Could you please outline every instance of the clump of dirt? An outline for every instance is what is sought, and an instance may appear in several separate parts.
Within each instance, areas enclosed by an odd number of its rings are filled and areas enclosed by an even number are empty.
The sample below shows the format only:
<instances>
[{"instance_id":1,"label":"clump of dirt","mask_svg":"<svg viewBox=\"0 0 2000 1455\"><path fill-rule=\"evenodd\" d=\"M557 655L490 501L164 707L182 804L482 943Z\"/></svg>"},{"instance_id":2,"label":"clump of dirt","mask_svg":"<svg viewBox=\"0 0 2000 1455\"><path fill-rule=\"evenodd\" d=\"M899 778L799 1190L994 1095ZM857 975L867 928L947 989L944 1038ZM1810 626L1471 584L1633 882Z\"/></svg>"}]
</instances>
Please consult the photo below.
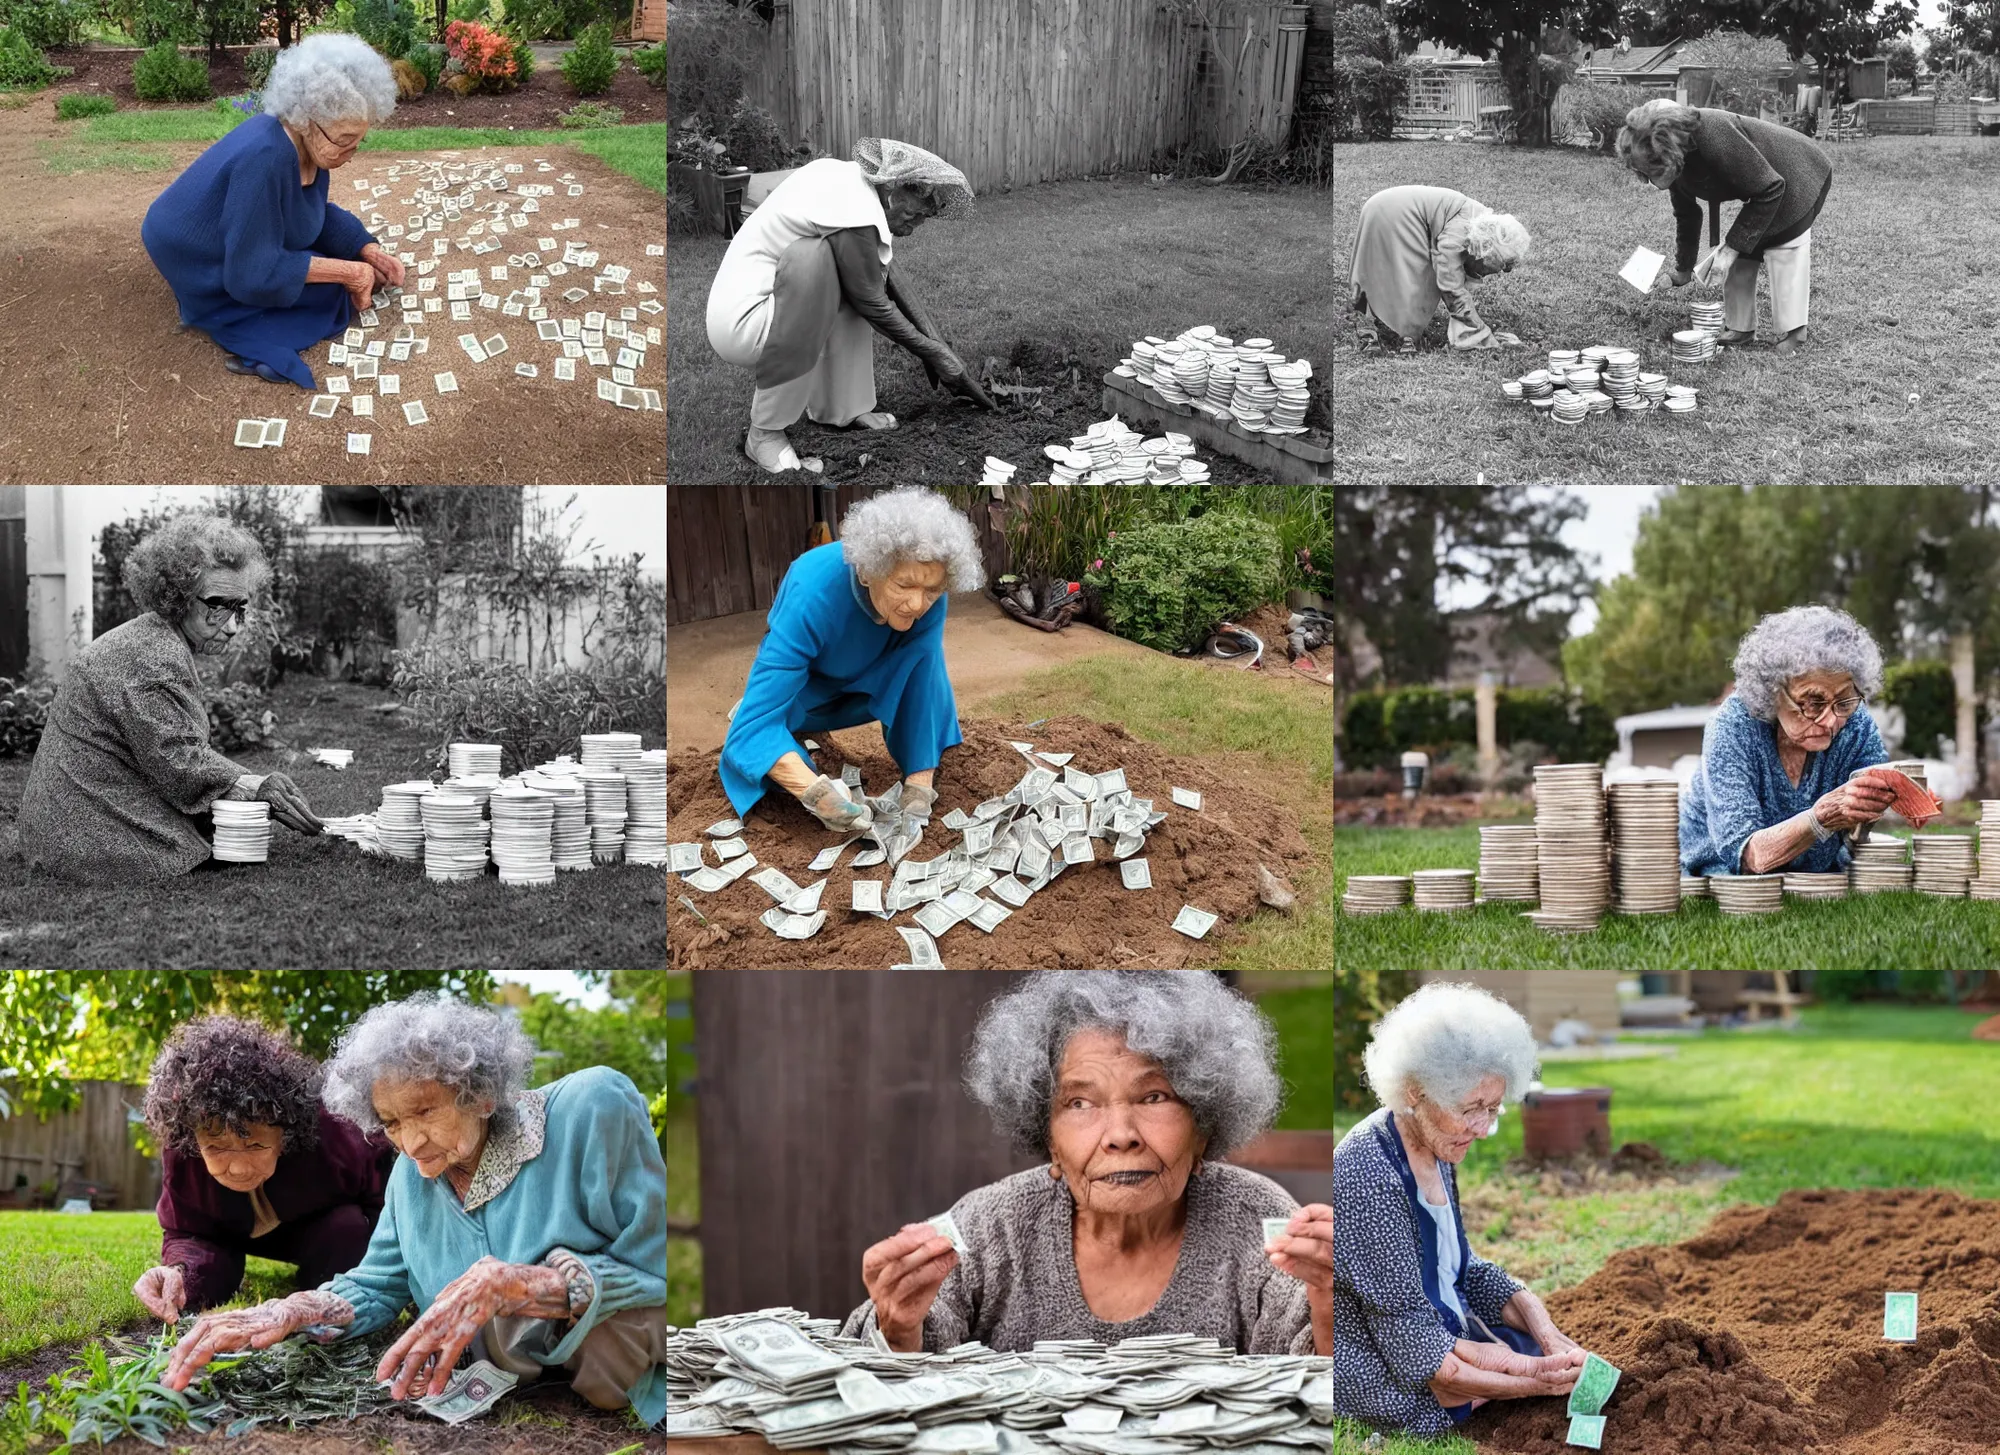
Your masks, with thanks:
<instances>
[{"instance_id":1,"label":"clump of dirt","mask_svg":"<svg viewBox=\"0 0 2000 1455\"><path fill-rule=\"evenodd\" d=\"M2000 1015L1994 1015L1980 1022L1971 1032L1973 1038L1983 1040L2000 1041Z\"/></svg>"},{"instance_id":2,"label":"clump of dirt","mask_svg":"<svg viewBox=\"0 0 2000 1455\"><path fill-rule=\"evenodd\" d=\"M932 858L958 839L940 821L954 808L967 812L1016 786L1028 765L1008 740L1032 741L1042 751L1076 753L1075 767L1097 773L1122 765L1136 797L1151 799L1169 818L1152 831L1139 855L1149 860L1153 889L1129 892L1103 843L1096 861L1066 871L988 935L967 924L949 930L938 946L947 968L1178 968L1210 961L1229 926L1259 908L1259 864L1288 881L1311 859L1294 808L1203 760L1174 757L1134 738L1119 726L1066 715L1029 729L1025 723L961 718L962 746L947 750L935 777L938 801L917 858ZM757 920L773 905L766 892L745 878L710 895L672 881L667 909L670 969L884 968L904 960L908 950L890 922L849 910L854 878L889 879L887 865L855 871L851 849L827 876L808 871L812 857L839 840L782 790L773 790L744 817L744 839L761 864L774 865L803 887L827 877L820 904L828 918L817 936L803 941L781 940ZM719 752L668 753L668 841L703 841L707 826L735 815L718 777ZM883 793L898 777L893 761L862 729L815 733L817 769L835 778L850 761L861 769L868 793ZM1221 916L1207 938L1198 942L1170 929L1184 903ZM1176 786L1201 791L1204 805L1197 813L1171 804L1169 789ZM692 899L707 925L680 901Z\"/></svg>"},{"instance_id":3,"label":"clump of dirt","mask_svg":"<svg viewBox=\"0 0 2000 1455\"><path fill-rule=\"evenodd\" d=\"M1270 603L1233 618L1235 624L1253 632L1264 642L1265 650L1261 669L1284 673L1292 669L1288 640L1288 621L1293 612L1282 603ZM1307 670L1329 681L1333 668L1333 646L1329 641L1298 660L1297 669L1302 676Z\"/></svg>"},{"instance_id":4,"label":"clump of dirt","mask_svg":"<svg viewBox=\"0 0 2000 1455\"><path fill-rule=\"evenodd\" d=\"M1938 1190L1846 1191L1788 1191L1775 1206L1728 1208L1697 1237L1675 1246L1628 1249L1583 1283L1547 1296L1549 1310L1564 1333L1622 1368L1624 1375L1606 1410L1605 1455L1764 1455L1802 1450L1824 1455L1984 1455L2000 1441L2000 1206ZM1566 1455L1567 1414L1560 1400L1536 1399L1489 1404L1460 1429L1486 1455ZM1882 1338L1883 1294L1893 1291L1919 1295L1919 1336L1913 1344L1887 1344Z\"/></svg>"},{"instance_id":5,"label":"clump of dirt","mask_svg":"<svg viewBox=\"0 0 2000 1455\"><path fill-rule=\"evenodd\" d=\"M1640 1186L1727 1179L1736 1175L1735 1170L1709 1160L1675 1164L1649 1142L1625 1142L1607 1157L1585 1152L1568 1157L1533 1160L1520 1156L1507 1161L1504 1171L1515 1176L1534 1179L1542 1196L1579 1196Z\"/></svg>"}]
</instances>

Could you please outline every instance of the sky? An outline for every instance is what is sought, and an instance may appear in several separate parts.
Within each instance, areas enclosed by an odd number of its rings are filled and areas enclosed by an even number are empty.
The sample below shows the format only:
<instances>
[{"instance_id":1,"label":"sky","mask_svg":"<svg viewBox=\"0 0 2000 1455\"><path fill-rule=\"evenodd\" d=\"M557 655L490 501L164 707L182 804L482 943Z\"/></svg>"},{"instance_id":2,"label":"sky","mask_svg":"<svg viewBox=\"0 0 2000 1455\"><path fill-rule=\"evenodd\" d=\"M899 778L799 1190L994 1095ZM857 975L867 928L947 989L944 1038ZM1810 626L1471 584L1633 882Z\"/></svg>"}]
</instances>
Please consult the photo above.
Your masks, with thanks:
<instances>
[{"instance_id":1,"label":"sky","mask_svg":"<svg viewBox=\"0 0 2000 1455\"><path fill-rule=\"evenodd\" d=\"M1659 493L1659 486L1568 486L1565 492L1584 501L1587 514L1565 527L1561 538L1579 549L1585 557L1593 579L1604 583L1630 571L1640 515ZM1440 606L1449 611L1475 606L1483 597L1479 587L1453 583L1440 587ZM1570 636L1585 635L1595 624L1597 614L1594 602L1586 602L1571 620Z\"/></svg>"},{"instance_id":2,"label":"sky","mask_svg":"<svg viewBox=\"0 0 2000 1455\"><path fill-rule=\"evenodd\" d=\"M607 989L588 987L574 971L521 971L517 972L494 972L494 978L499 981L519 983L538 993L555 993L580 1003L587 1009L602 1009L611 1002Z\"/></svg>"}]
</instances>

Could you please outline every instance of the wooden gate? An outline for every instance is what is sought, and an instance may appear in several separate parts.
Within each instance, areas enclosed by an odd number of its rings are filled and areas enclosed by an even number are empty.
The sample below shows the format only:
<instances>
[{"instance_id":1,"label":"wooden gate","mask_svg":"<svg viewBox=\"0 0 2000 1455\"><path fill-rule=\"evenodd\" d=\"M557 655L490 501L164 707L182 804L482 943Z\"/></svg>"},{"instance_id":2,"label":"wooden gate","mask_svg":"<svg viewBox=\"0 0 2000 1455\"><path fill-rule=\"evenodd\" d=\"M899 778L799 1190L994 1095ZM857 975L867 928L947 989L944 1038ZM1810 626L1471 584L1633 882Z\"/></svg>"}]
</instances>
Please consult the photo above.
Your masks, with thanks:
<instances>
[{"instance_id":1,"label":"wooden gate","mask_svg":"<svg viewBox=\"0 0 2000 1455\"><path fill-rule=\"evenodd\" d=\"M25 542L25 485L0 485L0 677L18 677L25 669L28 657L27 599L28 587Z\"/></svg>"}]
</instances>

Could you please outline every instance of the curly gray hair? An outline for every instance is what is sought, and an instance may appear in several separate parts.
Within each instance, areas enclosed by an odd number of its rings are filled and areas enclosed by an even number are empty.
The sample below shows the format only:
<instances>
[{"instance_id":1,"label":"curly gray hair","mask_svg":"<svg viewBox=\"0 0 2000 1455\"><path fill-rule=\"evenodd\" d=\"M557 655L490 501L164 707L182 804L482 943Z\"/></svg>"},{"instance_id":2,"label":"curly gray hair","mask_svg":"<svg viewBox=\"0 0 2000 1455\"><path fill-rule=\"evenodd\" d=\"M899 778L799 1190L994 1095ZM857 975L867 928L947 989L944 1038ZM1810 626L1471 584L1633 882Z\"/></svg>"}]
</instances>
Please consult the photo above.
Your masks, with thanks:
<instances>
[{"instance_id":1,"label":"curly gray hair","mask_svg":"<svg viewBox=\"0 0 2000 1455\"><path fill-rule=\"evenodd\" d=\"M388 61L355 34L320 32L280 51L271 69L263 93L263 111L298 129L316 123L323 128L340 123L373 125L389 117L396 105L396 84Z\"/></svg>"},{"instance_id":2,"label":"curly gray hair","mask_svg":"<svg viewBox=\"0 0 2000 1455\"><path fill-rule=\"evenodd\" d=\"M1696 109L1665 97L1642 103L1630 110L1615 142L1618 158L1631 170L1648 179L1670 176L1678 177L1700 115Z\"/></svg>"},{"instance_id":3,"label":"curly gray hair","mask_svg":"<svg viewBox=\"0 0 2000 1455\"><path fill-rule=\"evenodd\" d=\"M169 1037L150 1068L143 1113L159 1144L186 1156L198 1153L198 1134L218 1127L243 1136L253 1123L278 1127L284 1152L313 1148L317 1144L321 1067L291 1045L280 1031L253 1021L216 1014L183 1023Z\"/></svg>"},{"instance_id":4,"label":"curly gray hair","mask_svg":"<svg viewBox=\"0 0 2000 1455\"><path fill-rule=\"evenodd\" d=\"M967 1090L1019 1149L1047 1157L1054 1088L1067 1045L1080 1030L1103 1029L1120 1035L1129 1049L1156 1061L1192 1112L1197 1129L1208 1138L1206 1155L1214 1159L1247 1142L1269 1125L1283 1097L1274 1064L1274 1034L1257 1008L1206 973L1144 971L1041 972L987 1006L976 1029L963 1078Z\"/></svg>"},{"instance_id":5,"label":"curly gray hair","mask_svg":"<svg viewBox=\"0 0 2000 1455\"><path fill-rule=\"evenodd\" d=\"M527 1084L536 1049L511 1011L459 1002L428 991L372 1008L342 1034L327 1068L323 1103L337 1115L371 1133L383 1128L372 1097L377 1081L435 1081L453 1090L459 1107L491 1102L497 1125L511 1121L513 1099Z\"/></svg>"},{"instance_id":6,"label":"curly gray hair","mask_svg":"<svg viewBox=\"0 0 2000 1455\"><path fill-rule=\"evenodd\" d=\"M1364 1069L1371 1089L1383 1105L1403 1110L1410 1086L1435 1103L1456 1107L1488 1076L1500 1075L1506 1083L1504 1100L1518 1103L1536 1073L1538 1058L1533 1033L1525 1019L1502 999L1473 984L1437 982L1425 985L1393 1007L1377 1025L1364 1054Z\"/></svg>"},{"instance_id":7,"label":"curly gray hair","mask_svg":"<svg viewBox=\"0 0 2000 1455\"><path fill-rule=\"evenodd\" d=\"M892 573L900 561L941 562L947 566L947 588L954 592L977 591L984 583L983 561L970 520L941 496L918 487L902 487L861 500L851 507L841 521L840 536L844 559L867 580L878 580Z\"/></svg>"},{"instance_id":8,"label":"curly gray hair","mask_svg":"<svg viewBox=\"0 0 2000 1455\"><path fill-rule=\"evenodd\" d=\"M1735 691L1753 718L1767 722L1777 719L1777 691L1796 677L1818 671L1847 673L1853 677L1857 693L1868 699L1882 689L1882 654L1871 633L1846 611L1813 604L1767 615L1741 640L1734 663Z\"/></svg>"},{"instance_id":9,"label":"curly gray hair","mask_svg":"<svg viewBox=\"0 0 2000 1455\"><path fill-rule=\"evenodd\" d=\"M1531 239L1526 226L1511 214L1488 212L1472 220L1468 227L1466 251L1473 258L1496 269L1516 264L1528 255Z\"/></svg>"},{"instance_id":10,"label":"curly gray hair","mask_svg":"<svg viewBox=\"0 0 2000 1455\"><path fill-rule=\"evenodd\" d=\"M255 536L221 516L207 511L188 511L176 516L139 543L125 558L122 574L124 588L141 609L178 624L197 593L204 573L213 568L240 570L249 574L252 595L270 578L270 567Z\"/></svg>"}]
</instances>

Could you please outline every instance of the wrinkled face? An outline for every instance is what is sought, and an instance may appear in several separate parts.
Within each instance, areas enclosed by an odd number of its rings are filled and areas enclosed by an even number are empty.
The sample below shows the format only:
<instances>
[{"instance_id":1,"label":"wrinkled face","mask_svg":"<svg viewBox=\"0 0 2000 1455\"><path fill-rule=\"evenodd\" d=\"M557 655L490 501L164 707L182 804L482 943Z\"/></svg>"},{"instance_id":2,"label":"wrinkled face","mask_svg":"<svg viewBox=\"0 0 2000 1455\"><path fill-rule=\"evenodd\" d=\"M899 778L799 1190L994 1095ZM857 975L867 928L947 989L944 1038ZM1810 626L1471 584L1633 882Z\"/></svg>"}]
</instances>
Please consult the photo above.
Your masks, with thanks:
<instances>
[{"instance_id":1,"label":"wrinkled face","mask_svg":"<svg viewBox=\"0 0 2000 1455\"><path fill-rule=\"evenodd\" d=\"M274 1125L250 1122L239 1135L220 1123L201 1128L196 1131L197 1145L206 1169L213 1178L227 1188L247 1194L268 1180L275 1170L282 1147L282 1132Z\"/></svg>"},{"instance_id":2,"label":"wrinkled face","mask_svg":"<svg viewBox=\"0 0 2000 1455\"><path fill-rule=\"evenodd\" d=\"M194 651L208 655L219 655L227 650L230 643L244 625L244 615L230 608L247 606L251 598L250 574L245 570L229 568L211 568L205 571L180 624L180 629ZM203 599L224 603L212 609Z\"/></svg>"},{"instance_id":3,"label":"wrinkled face","mask_svg":"<svg viewBox=\"0 0 2000 1455\"><path fill-rule=\"evenodd\" d=\"M491 1102L459 1107L454 1090L434 1081L383 1081L377 1082L372 1090L372 1100L389 1141L414 1162L425 1179L434 1179L454 1164L471 1171L483 1146L487 1119L493 1111Z\"/></svg>"},{"instance_id":4,"label":"wrinkled face","mask_svg":"<svg viewBox=\"0 0 2000 1455\"><path fill-rule=\"evenodd\" d=\"M306 130L307 145L315 165L331 170L346 164L356 153L369 128L364 121L339 121L326 125L311 122Z\"/></svg>"},{"instance_id":5,"label":"wrinkled face","mask_svg":"<svg viewBox=\"0 0 2000 1455\"><path fill-rule=\"evenodd\" d=\"M1426 1096L1419 1096L1414 1114L1426 1145L1438 1160L1458 1164L1466 1156L1473 1142L1490 1129L1502 1106L1506 1084L1504 1078L1496 1074L1483 1078L1463 1100L1452 1106L1442 1106Z\"/></svg>"},{"instance_id":6,"label":"wrinkled face","mask_svg":"<svg viewBox=\"0 0 2000 1455\"><path fill-rule=\"evenodd\" d=\"M899 183L892 186L878 188L890 231L897 237L907 236L926 220L936 215L937 208L927 190L918 184Z\"/></svg>"},{"instance_id":7,"label":"wrinkled face","mask_svg":"<svg viewBox=\"0 0 2000 1455\"><path fill-rule=\"evenodd\" d=\"M1784 690L1777 699L1779 729L1791 743L1809 752L1825 750L1852 712L1838 712L1840 706L1858 696L1852 675L1846 672L1816 671L1789 679Z\"/></svg>"},{"instance_id":8,"label":"wrinkled face","mask_svg":"<svg viewBox=\"0 0 2000 1455\"><path fill-rule=\"evenodd\" d=\"M1514 261L1510 260L1503 263L1498 263L1477 259L1467 254L1464 261L1464 269L1469 276L1484 277L1513 271Z\"/></svg>"},{"instance_id":9,"label":"wrinkled face","mask_svg":"<svg viewBox=\"0 0 2000 1455\"><path fill-rule=\"evenodd\" d=\"M948 571L944 562L902 561L885 577L877 582L862 578L876 612L897 632L907 632L944 592Z\"/></svg>"},{"instance_id":10,"label":"wrinkled face","mask_svg":"<svg viewBox=\"0 0 2000 1455\"><path fill-rule=\"evenodd\" d=\"M1667 163L1664 159L1655 158L1653 165L1660 170L1655 174L1642 174L1653 188L1664 191L1670 189L1678 178L1680 168Z\"/></svg>"},{"instance_id":11,"label":"wrinkled face","mask_svg":"<svg viewBox=\"0 0 2000 1455\"><path fill-rule=\"evenodd\" d=\"M1080 1209L1139 1216L1181 1200L1195 1161L1205 1147L1190 1108L1176 1093L1159 1064L1127 1048L1121 1036L1105 1031L1083 1031L1071 1038L1058 1072L1050 1128L1051 1151Z\"/></svg>"}]
</instances>

